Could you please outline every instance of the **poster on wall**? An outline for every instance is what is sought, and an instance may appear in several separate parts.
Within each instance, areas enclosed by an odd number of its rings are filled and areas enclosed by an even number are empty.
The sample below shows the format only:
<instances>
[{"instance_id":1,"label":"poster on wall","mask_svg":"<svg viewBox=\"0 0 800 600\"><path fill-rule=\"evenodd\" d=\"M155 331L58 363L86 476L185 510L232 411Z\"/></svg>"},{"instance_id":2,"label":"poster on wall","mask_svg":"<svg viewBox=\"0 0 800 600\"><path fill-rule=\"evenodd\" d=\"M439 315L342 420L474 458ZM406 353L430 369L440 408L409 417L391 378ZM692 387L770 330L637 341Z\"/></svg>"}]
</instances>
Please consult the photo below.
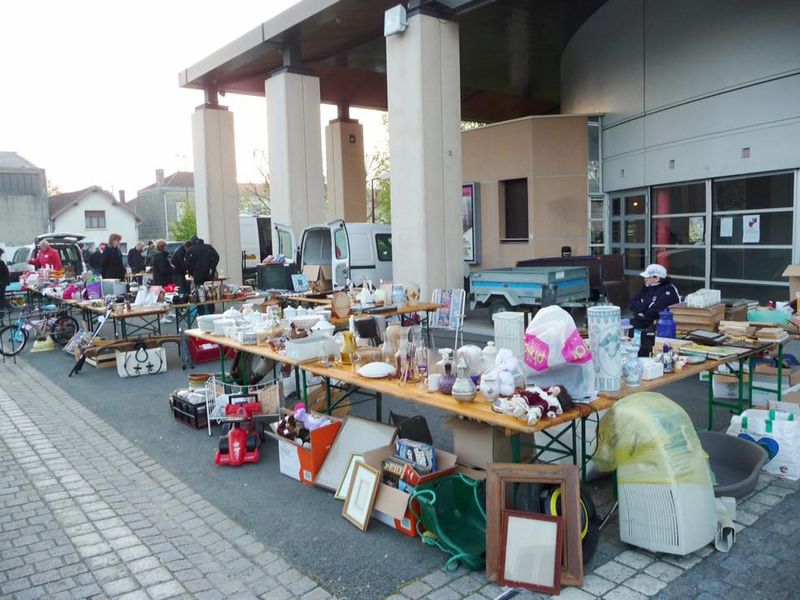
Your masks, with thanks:
<instances>
[{"instance_id":1,"label":"poster on wall","mask_svg":"<svg viewBox=\"0 0 800 600\"><path fill-rule=\"evenodd\" d=\"M742 243L760 243L760 214L753 214L751 215L743 215L743 236Z\"/></svg>"},{"instance_id":2,"label":"poster on wall","mask_svg":"<svg viewBox=\"0 0 800 600\"><path fill-rule=\"evenodd\" d=\"M480 204L479 183L468 183L462 185L462 220L464 251L464 262L471 264L475 264L480 263L481 257L480 214Z\"/></svg>"},{"instance_id":3,"label":"poster on wall","mask_svg":"<svg viewBox=\"0 0 800 600\"><path fill-rule=\"evenodd\" d=\"M693 243L704 242L704 224L705 218L701 216L702 217L689 217L689 241Z\"/></svg>"}]
</instances>

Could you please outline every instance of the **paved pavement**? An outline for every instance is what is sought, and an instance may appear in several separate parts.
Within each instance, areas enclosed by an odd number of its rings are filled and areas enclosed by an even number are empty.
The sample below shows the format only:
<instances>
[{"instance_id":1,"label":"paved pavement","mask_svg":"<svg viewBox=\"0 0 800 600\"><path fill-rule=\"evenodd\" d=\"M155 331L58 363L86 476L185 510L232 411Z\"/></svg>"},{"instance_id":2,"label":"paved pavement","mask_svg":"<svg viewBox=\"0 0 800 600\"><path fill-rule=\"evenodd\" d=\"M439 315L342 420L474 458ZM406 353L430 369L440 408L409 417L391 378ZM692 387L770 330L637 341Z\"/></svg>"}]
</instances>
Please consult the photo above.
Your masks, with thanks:
<instances>
[{"instance_id":1,"label":"paved pavement","mask_svg":"<svg viewBox=\"0 0 800 600\"><path fill-rule=\"evenodd\" d=\"M155 461L142 444L134 444L94 412L63 391L57 375L52 380L30 365L33 356L0 367L0 598L326 598L342 587L328 577L322 580L288 556L269 534L242 527L239 513L234 520L189 485ZM561 598L641 599L651 596L667 598L794 598L798 581L793 562L795 539L800 531L800 498L797 484L762 475L757 492L738 506L739 540L728 556L706 548L684 559L649 555L628 548L618 541L615 518L610 521L594 559L588 565L584 589L564 588ZM390 598L394 600L423 598L483 600L496 597L505 590L487 582L483 575L465 572L447 573L438 568L401 585ZM350 586L350 598L376 598L388 595ZM334 551L345 535L318 541ZM596 498L609 502L608 489L602 485L593 489ZM287 479L299 497L315 492ZM382 561L388 574L397 566L388 554ZM379 525L365 535L395 534ZM517 598L540 598L537 594L521 593ZM186 436L202 435L185 429Z\"/></svg>"}]
</instances>

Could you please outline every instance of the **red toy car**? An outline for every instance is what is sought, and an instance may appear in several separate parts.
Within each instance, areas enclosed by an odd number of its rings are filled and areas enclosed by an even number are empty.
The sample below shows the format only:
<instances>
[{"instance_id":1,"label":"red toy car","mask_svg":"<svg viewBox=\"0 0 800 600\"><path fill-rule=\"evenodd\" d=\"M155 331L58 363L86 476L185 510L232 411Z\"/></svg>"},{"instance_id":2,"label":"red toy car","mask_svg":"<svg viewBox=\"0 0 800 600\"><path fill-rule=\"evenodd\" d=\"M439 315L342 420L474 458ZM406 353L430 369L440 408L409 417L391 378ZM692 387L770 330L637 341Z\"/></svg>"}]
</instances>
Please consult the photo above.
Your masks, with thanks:
<instances>
[{"instance_id":1,"label":"red toy car","mask_svg":"<svg viewBox=\"0 0 800 600\"><path fill-rule=\"evenodd\" d=\"M223 465L237 466L247 463L258 463L260 458L260 452L261 436L257 429L254 415L261 412L262 406L260 402L252 402L243 404L231 404L225 407L226 421L232 426L229 432L220 438L218 450L215 457L215 465Z\"/></svg>"}]
</instances>

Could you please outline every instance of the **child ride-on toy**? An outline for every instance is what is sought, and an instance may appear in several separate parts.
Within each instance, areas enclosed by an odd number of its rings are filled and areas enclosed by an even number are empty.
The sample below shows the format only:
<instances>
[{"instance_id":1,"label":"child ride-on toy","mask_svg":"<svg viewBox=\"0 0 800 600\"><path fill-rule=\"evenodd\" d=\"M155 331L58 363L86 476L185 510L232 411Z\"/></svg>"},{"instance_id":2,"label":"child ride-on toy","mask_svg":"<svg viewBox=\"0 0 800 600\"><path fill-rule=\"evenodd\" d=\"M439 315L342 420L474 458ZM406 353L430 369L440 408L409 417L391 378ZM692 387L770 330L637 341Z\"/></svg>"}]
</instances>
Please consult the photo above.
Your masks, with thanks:
<instances>
[{"instance_id":1,"label":"child ride-on toy","mask_svg":"<svg viewBox=\"0 0 800 600\"><path fill-rule=\"evenodd\" d=\"M250 402L242 404L231 404L225 407L225 417L224 422L230 424L230 430L220 438L218 450L215 457L215 465L223 465L238 466L244 463L259 463L260 455L261 434L257 431L255 415L262 412L262 406L260 402Z\"/></svg>"}]
</instances>

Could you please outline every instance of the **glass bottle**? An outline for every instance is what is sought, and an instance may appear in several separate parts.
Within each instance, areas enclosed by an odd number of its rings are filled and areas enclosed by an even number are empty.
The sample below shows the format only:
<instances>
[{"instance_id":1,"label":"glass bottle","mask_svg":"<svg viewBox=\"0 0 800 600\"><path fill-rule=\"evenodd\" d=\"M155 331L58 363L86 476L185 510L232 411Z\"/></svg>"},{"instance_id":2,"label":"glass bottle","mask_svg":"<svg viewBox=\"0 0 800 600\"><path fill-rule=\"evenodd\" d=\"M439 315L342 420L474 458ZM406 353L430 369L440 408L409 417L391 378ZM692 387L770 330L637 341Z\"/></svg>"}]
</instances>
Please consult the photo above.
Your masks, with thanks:
<instances>
[{"instance_id":1,"label":"glass bottle","mask_svg":"<svg viewBox=\"0 0 800 600\"><path fill-rule=\"evenodd\" d=\"M353 333L349 331L344 331L343 334L344 341L341 350L341 361L343 365L352 365L353 361L353 355L356 350L356 346Z\"/></svg>"},{"instance_id":2,"label":"glass bottle","mask_svg":"<svg viewBox=\"0 0 800 600\"><path fill-rule=\"evenodd\" d=\"M445 394L451 394L456 377L453 373L452 354L452 350L448 348L443 348L440 352L442 356L442 360L436 365L441 365L442 373L439 385L439 390Z\"/></svg>"}]
</instances>

